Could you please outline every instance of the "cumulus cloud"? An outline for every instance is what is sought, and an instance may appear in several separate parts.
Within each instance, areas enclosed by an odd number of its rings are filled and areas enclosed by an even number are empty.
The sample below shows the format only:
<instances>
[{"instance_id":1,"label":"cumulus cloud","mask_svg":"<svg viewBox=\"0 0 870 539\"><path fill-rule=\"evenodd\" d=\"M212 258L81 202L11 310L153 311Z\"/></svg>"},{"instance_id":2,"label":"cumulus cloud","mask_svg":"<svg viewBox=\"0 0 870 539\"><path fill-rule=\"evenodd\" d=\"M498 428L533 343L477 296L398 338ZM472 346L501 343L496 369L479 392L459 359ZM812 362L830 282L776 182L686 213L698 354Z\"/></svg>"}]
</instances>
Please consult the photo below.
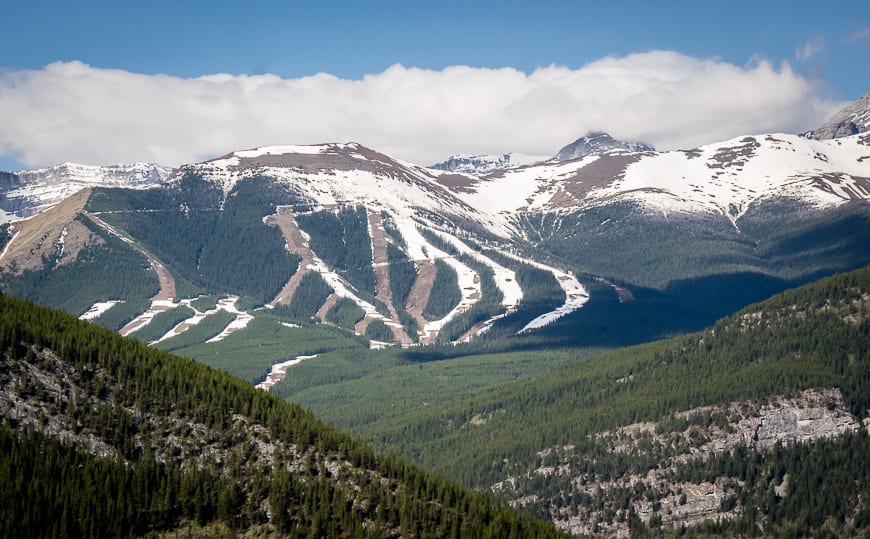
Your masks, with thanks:
<instances>
[{"instance_id":1,"label":"cumulus cloud","mask_svg":"<svg viewBox=\"0 0 870 539\"><path fill-rule=\"evenodd\" d=\"M289 80L272 75L213 75L194 78L142 74L92 67L79 62L57 62L38 70L0 72L0 152L31 168L66 161L98 164L139 161L176 165L214 157L231 151L265 145L355 141L391 155L426 165L456 153L495 153L509 151L549 156L589 130L604 130L619 138L649 142L661 149L687 148L744 134L779 131L795 132L812 127L842 104L825 101L818 86L793 71L787 63L777 66L761 59L741 67L715 59L700 59L668 51L654 51L619 57L606 57L576 69L558 66L541 67L529 74L511 68L491 69L456 66L434 71L397 65L353 81L323 73Z\"/></svg>"}]
</instances>

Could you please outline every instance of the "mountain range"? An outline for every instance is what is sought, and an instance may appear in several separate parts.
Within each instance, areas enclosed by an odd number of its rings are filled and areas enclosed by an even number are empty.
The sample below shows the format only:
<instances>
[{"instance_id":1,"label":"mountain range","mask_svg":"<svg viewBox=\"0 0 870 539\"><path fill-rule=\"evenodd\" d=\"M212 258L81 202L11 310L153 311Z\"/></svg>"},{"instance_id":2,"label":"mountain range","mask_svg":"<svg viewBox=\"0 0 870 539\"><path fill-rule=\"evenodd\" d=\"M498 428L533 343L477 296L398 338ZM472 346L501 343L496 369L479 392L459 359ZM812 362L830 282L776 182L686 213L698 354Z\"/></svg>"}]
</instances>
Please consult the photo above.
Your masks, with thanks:
<instances>
[{"instance_id":1,"label":"mountain range","mask_svg":"<svg viewBox=\"0 0 870 539\"><path fill-rule=\"evenodd\" d=\"M8 206L26 214L51 205L31 219L9 223L1 259L5 290L83 314L121 330L139 317L139 325L201 292L252 298L251 304L290 309L295 316L330 323L328 313L340 308L357 321L345 327L375 340L402 344L467 341L497 328L493 336L547 329L590 339L589 332L572 326L572 317L588 299L589 282L606 281L623 299L634 298L633 309L623 309L613 324L638 328L638 340L698 328L750 302L818 276L870 263L866 225L870 192L870 138L865 133L821 141L785 133L745 136L689 150L656 152L648 146L619 142L602 133L589 133L548 160L478 175L428 168L398 160L355 143L255 148L169 171L151 164L126 167L79 167L68 165L5 176L11 188L3 196ZM154 268L135 293L91 283L92 293L54 294L52 272L75 272L110 237L131 261ZM103 284L124 280L109 265ZM659 320L639 326L635 318L652 314ZM91 189L73 198L67 194L82 185ZM337 241L347 252L333 251ZM115 312L106 316L99 305Z\"/></svg>"},{"instance_id":2,"label":"mountain range","mask_svg":"<svg viewBox=\"0 0 870 539\"><path fill-rule=\"evenodd\" d=\"M290 400L383 449L579 535L847 535L870 527L867 492L868 291L870 287L870 133L862 131L868 104L864 98L809 134L756 133L688 150L664 151L592 131L550 158L460 156L434 168L404 162L357 143L266 146L172 169L151 165L89 167L69 164L0 176L6 222L0 225L0 439L5 509L0 521L6 534L107 536L174 532L386 536L539 536L555 530L372 449L275 397ZM165 349L227 372L240 380L166 353ZM10 297L16 296L68 311L62 314ZM63 473L59 489L41 488ZM50 519L34 513L54 503Z\"/></svg>"}]
</instances>

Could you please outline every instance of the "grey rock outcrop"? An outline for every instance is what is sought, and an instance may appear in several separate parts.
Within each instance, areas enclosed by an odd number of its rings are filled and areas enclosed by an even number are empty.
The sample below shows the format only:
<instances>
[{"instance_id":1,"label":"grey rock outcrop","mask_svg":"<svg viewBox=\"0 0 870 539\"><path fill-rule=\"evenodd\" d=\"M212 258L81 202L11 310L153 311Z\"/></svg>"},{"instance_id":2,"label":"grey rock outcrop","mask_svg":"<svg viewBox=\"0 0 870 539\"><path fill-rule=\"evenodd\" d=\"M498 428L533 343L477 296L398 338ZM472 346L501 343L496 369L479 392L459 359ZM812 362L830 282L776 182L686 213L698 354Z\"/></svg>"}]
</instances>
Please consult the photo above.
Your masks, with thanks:
<instances>
[{"instance_id":1,"label":"grey rock outcrop","mask_svg":"<svg viewBox=\"0 0 870 539\"><path fill-rule=\"evenodd\" d=\"M820 127L803 134L807 137L820 140L833 139L867 132L870 128L870 91L856 101L838 112Z\"/></svg>"}]
</instances>

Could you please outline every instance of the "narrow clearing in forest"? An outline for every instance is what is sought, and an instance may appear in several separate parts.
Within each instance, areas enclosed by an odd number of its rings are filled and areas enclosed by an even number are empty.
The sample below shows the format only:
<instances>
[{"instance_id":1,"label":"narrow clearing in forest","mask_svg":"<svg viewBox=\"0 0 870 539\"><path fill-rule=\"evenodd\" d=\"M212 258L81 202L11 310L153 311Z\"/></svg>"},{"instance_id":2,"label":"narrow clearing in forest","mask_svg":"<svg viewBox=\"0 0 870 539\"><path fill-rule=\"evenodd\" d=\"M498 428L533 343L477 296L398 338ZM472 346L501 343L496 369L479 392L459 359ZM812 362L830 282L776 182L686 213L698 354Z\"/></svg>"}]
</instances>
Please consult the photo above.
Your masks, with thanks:
<instances>
[{"instance_id":1,"label":"narrow clearing in forest","mask_svg":"<svg viewBox=\"0 0 870 539\"><path fill-rule=\"evenodd\" d=\"M327 319L327 314L332 307L337 303L340 298L337 294L333 293L328 296L326 300L321 307L320 307L314 317L318 319L324 323L330 325L336 325Z\"/></svg>"},{"instance_id":2,"label":"narrow clearing in forest","mask_svg":"<svg viewBox=\"0 0 870 539\"><path fill-rule=\"evenodd\" d=\"M428 304L436 274L436 266L432 261L428 260L415 261L418 271L418 275L409 293L405 306L407 311L417 322L420 328L424 328L429 321L423 317L423 312ZM434 340L438 333L433 334L429 334L421 336L421 343L427 344Z\"/></svg>"},{"instance_id":3,"label":"narrow clearing in forest","mask_svg":"<svg viewBox=\"0 0 870 539\"><path fill-rule=\"evenodd\" d=\"M288 305L305 274L310 271L309 267L313 262L314 257L313 253L307 244L301 232L292 215L288 213L283 213L286 209L278 206L276 214L268 216L265 220L266 224L278 226L286 241L290 251L300 256L301 260L297 270L285 284L275 298L269 304L273 306L278 304Z\"/></svg>"},{"instance_id":4,"label":"narrow clearing in forest","mask_svg":"<svg viewBox=\"0 0 870 539\"><path fill-rule=\"evenodd\" d=\"M405 347L414 343L401 326L398 315L393 304L389 273L389 262L387 254L387 238L381 216L377 213L369 211L368 214L369 231L372 243L373 268L376 280L376 298L384 303L388 308L393 324L388 324L392 331L395 339ZM367 322L364 327L368 326Z\"/></svg>"},{"instance_id":5,"label":"narrow clearing in forest","mask_svg":"<svg viewBox=\"0 0 870 539\"><path fill-rule=\"evenodd\" d=\"M148 310L135 318L118 331L122 336L126 336L147 324L158 313L174 307L173 300L176 295L176 286L173 276L159 260L134 239L104 221L96 215L86 211L82 211L83 215L98 226L126 243L146 257L157 275L159 282L159 290L151 299L151 305Z\"/></svg>"}]
</instances>

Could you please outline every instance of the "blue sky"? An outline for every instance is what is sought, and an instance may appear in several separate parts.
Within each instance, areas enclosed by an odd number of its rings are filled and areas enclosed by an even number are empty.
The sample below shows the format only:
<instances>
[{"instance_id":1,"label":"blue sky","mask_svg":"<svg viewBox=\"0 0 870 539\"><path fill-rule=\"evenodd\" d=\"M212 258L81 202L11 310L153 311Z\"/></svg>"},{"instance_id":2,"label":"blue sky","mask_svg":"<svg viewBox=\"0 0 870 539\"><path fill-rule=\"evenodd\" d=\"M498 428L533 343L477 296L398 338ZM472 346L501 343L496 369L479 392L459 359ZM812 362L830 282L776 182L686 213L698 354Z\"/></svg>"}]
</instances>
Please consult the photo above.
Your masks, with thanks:
<instances>
[{"instance_id":1,"label":"blue sky","mask_svg":"<svg viewBox=\"0 0 870 539\"><path fill-rule=\"evenodd\" d=\"M730 65L739 76L765 62L790 84L806 85L791 97L796 107L812 108L812 119L870 90L870 5L866 2L699 2L396 2L173 2L11 2L4 7L4 36L0 54L0 95L9 98L6 109L0 100L0 122L6 128L47 122L32 99L23 107L23 98L39 94L41 102L52 101L51 114L63 116L67 111L47 89L50 82L57 93L82 74L64 74L36 80L45 67L60 62L81 64L103 84L114 85L114 70L141 75L167 75L179 83L161 99L172 99L172 91L186 92L184 82L217 72L238 76L273 75L282 81L295 81L323 72L345 81L364 81L366 76L381 76L395 64L439 74L447 67L510 68L526 76L552 65L576 73L606 57L625 59L633 54L666 51L680 56L653 62L658 70L695 60L713 62L724 72ZM232 144L317 143L314 137L367 138L410 159L423 160L454 148L395 128L365 131L328 117L335 130L266 128L260 138L251 126L242 136L215 139L213 150L205 145L174 153L161 149L155 133L131 139L126 150L74 148L57 129L77 121L92 140L136 131L138 121L107 127L105 118L93 126L77 112L51 128L56 138L29 132L0 136L0 169L36 166L62 160L128 159L184 161L235 149ZM564 129L564 136L588 127L605 128L654 139L663 147L694 142L695 138L667 136L648 127L629 128L627 118L608 126L604 120L578 118L588 112L565 105L572 112L574 125ZM558 128L550 141L536 143L529 137L493 141L493 132L481 133L480 139L463 139L468 152L513 150L548 153L563 134ZM378 123L378 114L404 113L363 98L340 108L345 114L355 106L368 111L364 121ZM198 90L227 105L252 106L213 89ZM109 116L121 114L126 103L101 97ZM436 144L430 154L402 147L399 137L417 144ZM139 79L135 95L148 94L147 85L162 78ZM625 62L618 68L625 71L651 69L650 65ZM420 73L402 72L400 86L417 86L406 81ZM431 106L432 94L416 94L423 107ZM498 116L517 109L516 102L506 102ZM786 118L782 129L798 127L798 118ZM448 128L442 125L432 137L451 137ZM764 120L756 128L776 128L775 122ZM718 120L706 117L699 133ZM125 102L145 109L149 104L133 100ZM295 140L269 140L284 133ZM481 84L492 84L480 70ZM659 102L651 93L642 102ZM601 105L625 108L625 102ZM521 120L535 114L525 108ZM590 84L584 91L595 93L597 87ZM771 108L762 99L756 106ZM135 145L144 146L139 158Z\"/></svg>"}]
</instances>

